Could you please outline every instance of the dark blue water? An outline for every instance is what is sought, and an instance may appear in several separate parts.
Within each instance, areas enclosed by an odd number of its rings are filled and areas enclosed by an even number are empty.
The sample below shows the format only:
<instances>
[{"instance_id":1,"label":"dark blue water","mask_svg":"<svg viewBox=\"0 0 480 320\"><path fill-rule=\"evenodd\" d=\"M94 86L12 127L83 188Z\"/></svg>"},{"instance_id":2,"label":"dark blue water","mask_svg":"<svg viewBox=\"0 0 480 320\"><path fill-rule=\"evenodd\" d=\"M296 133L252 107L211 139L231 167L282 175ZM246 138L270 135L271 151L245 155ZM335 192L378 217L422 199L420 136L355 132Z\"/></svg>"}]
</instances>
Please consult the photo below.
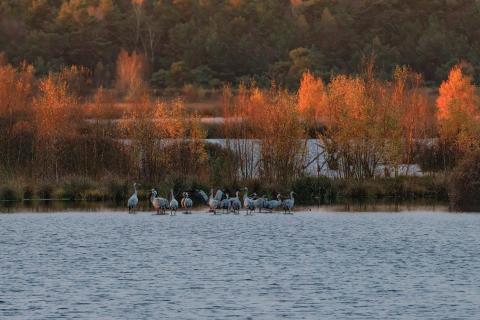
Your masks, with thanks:
<instances>
[{"instance_id":1,"label":"dark blue water","mask_svg":"<svg viewBox=\"0 0 480 320\"><path fill-rule=\"evenodd\" d=\"M478 319L480 312L480 215L418 212L394 213L298 213L292 216L276 214L257 214L252 217L227 215L215 216L204 214L170 216L153 216L149 214L128 215L123 213L70 213L40 214L0 214L0 319L329 319Z\"/></svg>"}]
</instances>

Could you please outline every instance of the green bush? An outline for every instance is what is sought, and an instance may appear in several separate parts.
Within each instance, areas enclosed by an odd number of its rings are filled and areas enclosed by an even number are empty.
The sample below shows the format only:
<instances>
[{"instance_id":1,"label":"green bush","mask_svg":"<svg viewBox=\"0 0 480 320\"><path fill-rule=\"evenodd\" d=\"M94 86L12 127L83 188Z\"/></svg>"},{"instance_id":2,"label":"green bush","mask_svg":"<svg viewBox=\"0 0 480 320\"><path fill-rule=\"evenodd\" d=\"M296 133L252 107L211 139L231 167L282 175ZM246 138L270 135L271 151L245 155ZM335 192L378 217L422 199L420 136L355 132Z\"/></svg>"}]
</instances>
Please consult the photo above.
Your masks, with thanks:
<instances>
[{"instance_id":1,"label":"green bush","mask_svg":"<svg viewBox=\"0 0 480 320\"><path fill-rule=\"evenodd\" d=\"M129 186L125 181L115 180L111 180L106 183L107 197L109 199L116 202L120 202L123 201L129 197Z\"/></svg>"},{"instance_id":2,"label":"green bush","mask_svg":"<svg viewBox=\"0 0 480 320\"><path fill-rule=\"evenodd\" d=\"M391 178L381 178L365 180L346 180L344 179L336 181L339 198L354 199L372 199L394 198L400 200L412 200L422 198L434 198L438 200L443 200L447 199L445 184L438 179L429 176L423 177L407 177L406 176Z\"/></svg>"},{"instance_id":3,"label":"green bush","mask_svg":"<svg viewBox=\"0 0 480 320\"><path fill-rule=\"evenodd\" d=\"M28 185L27 185L22 188L23 198L23 200L32 199L33 199L35 195L34 194L34 188L32 186Z\"/></svg>"},{"instance_id":4,"label":"green bush","mask_svg":"<svg viewBox=\"0 0 480 320\"><path fill-rule=\"evenodd\" d=\"M92 188L92 182L87 179L83 178L77 178L75 177L63 183L63 185L58 191L56 197L61 199L76 200L85 200L86 198L87 191Z\"/></svg>"},{"instance_id":5,"label":"green bush","mask_svg":"<svg viewBox=\"0 0 480 320\"><path fill-rule=\"evenodd\" d=\"M37 195L39 199L51 199L53 194L53 189L52 185L48 184L43 184L42 186L41 184L37 191Z\"/></svg>"},{"instance_id":6,"label":"green bush","mask_svg":"<svg viewBox=\"0 0 480 320\"><path fill-rule=\"evenodd\" d=\"M333 182L330 178L324 176L318 177L312 177L307 176L299 178L295 181L293 185L293 189L296 194L296 198L299 203L307 205L316 204L322 204L335 202L337 195L336 187Z\"/></svg>"},{"instance_id":7,"label":"green bush","mask_svg":"<svg viewBox=\"0 0 480 320\"><path fill-rule=\"evenodd\" d=\"M0 200L9 201L13 201L18 200L17 191L12 188L8 186L3 186L0 190Z\"/></svg>"}]
</instances>

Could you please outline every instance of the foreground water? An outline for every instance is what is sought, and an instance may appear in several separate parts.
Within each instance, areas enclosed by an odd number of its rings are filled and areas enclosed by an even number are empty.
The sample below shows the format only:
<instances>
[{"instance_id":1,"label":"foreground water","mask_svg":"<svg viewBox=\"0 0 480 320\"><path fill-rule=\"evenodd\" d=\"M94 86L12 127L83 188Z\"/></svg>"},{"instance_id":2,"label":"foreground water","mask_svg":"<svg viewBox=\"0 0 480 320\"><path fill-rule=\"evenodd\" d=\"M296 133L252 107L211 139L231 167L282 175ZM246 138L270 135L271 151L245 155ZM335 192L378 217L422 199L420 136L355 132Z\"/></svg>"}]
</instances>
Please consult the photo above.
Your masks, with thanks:
<instances>
[{"instance_id":1,"label":"foreground water","mask_svg":"<svg viewBox=\"0 0 480 320\"><path fill-rule=\"evenodd\" d=\"M244 216L199 214L170 216L154 216L148 213L133 215L116 212L21 213L0 215L0 319L9 319L300 319L477 319L480 312L480 215L417 211L394 213L332 213L298 212L292 216L276 214L257 214L251 217Z\"/></svg>"}]
</instances>

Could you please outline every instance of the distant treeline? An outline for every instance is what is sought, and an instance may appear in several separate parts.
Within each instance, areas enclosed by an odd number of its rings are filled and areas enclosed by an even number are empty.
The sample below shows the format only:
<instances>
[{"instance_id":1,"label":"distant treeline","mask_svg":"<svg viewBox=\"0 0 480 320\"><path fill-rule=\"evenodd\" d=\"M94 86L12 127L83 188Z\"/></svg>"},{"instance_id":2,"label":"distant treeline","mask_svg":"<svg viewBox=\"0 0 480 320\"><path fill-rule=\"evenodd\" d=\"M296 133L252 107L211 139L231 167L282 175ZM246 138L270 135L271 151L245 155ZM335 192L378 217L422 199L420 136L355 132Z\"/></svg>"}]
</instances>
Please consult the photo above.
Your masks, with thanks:
<instances>
[{"instance_id":1,"label":"distant treeline","mask_svg":"<svg viewBox=\"0 0 480 320\"><path fill-rule=\"evenodd\" d=\"M327 81L333 74L359 74L362 58L376 54L378 76L384 80L390 77L396 65L408 65L422 74L429 85L438 84L446 78L451 67L461 61L468 61L475 83L480 81L480 38L477 26L480 19L480 2L473 0L211 0L0 0L0 47L10 62L17 66L24 61L34 66L36 75L45 75L73 65L86 68L91 74L88 90L99 86L110 87L115 80L117 70L115 62L121 50L140 53L146 62L144 71L147 82L153 89L178 88L191 84L207 88L220 87L222 83L239 84L253 79L257 85L268 88L273 81L277 86L297 89L302 73L307 70Z\"/></svg>"}]
</instances>

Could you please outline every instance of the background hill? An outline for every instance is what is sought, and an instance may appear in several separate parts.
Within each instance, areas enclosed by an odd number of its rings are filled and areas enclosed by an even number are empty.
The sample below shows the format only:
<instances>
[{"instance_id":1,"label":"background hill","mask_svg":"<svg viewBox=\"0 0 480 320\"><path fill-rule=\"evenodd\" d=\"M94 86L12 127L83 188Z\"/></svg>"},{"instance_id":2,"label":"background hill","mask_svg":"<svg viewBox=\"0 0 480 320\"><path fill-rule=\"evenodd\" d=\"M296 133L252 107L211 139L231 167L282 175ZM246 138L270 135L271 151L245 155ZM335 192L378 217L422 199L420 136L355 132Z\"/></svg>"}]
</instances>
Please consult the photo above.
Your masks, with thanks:
<instances>
[{"instance_id":1,"label":"background hill","mask_svg":"<svg viewBox=\"0 0 480 320\"><path fill-rule=\"evenodd\" d=\"M0 50L5 52L10 63L18 64L24 60L34 65L37 75L59 70L64 66L76 65L88 68L93 76L95 86L110 86L115 77L115 62L121 50L142 52L148 63L146 74L152 88L181 87L187 82L206 87L214 87L226 82L236 84L243 80L253 78L259 86L269 86L273 79L280 86L297 87L301 73L307 68L327 80L332 73L357 73L363 57L375 52L379 76L387 78L396 65L408 65L423 75L428 84L438 84L447 77L449 69L461 60L469 62L478 84L480 63L480 3L473 0L204 0L0 0Z\"/></svg>"}]
</instances>

